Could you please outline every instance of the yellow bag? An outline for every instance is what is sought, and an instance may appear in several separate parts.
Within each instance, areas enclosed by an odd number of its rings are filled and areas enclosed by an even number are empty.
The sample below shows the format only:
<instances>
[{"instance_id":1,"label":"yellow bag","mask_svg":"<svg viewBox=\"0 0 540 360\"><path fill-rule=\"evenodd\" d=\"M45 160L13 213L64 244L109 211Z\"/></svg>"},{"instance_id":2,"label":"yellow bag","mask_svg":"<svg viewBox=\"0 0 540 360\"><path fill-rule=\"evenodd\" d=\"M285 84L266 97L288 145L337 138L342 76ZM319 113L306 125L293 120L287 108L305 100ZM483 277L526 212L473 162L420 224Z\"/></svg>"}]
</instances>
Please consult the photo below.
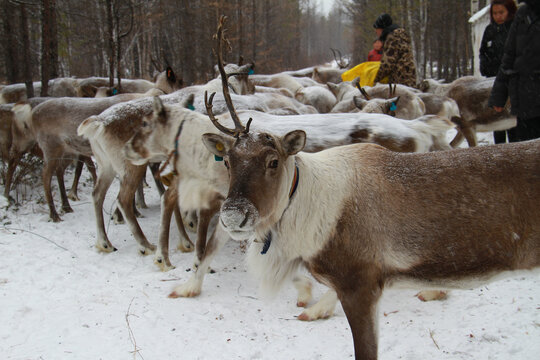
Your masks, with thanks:
<instances>
[{"instance_id":1,"label":"yellow bag","mask_svg":"<svg viewBox=\"0 0 540 360\"><path fill-rule=\"evenodd\" d=\"M369 61L360 64L348 70L341 75L343 81L351 81L358 77L360 78L360 86L373 86L375 78L380 67L380 61ZM388 78L386 78L381 81L381 83L388 83Z\"/></svg>"}]
</instances>

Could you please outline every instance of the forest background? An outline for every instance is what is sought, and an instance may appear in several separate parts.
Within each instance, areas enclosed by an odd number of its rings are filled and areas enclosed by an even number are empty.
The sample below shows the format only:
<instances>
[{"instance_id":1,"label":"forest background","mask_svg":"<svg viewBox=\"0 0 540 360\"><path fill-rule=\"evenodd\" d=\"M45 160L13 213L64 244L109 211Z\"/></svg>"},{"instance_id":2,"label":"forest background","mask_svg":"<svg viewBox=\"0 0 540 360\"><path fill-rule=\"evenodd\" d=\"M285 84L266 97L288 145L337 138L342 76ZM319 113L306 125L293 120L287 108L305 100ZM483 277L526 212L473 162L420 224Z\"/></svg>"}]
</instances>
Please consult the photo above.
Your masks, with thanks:
<instances>
[{"instance_id":1,"label":"forest background","mask_svg":"<svg viewBox=\"0 0 540 360\"><path fill-rule=\"evenodd\" d=\"M487 0L337 0L327 14L323 14L318 0L89 0L1 0L1 35L0 83L21 83L61 77L78 77L101 76L151 79L156 70L162 70L167 65L171 66L187 85L205 82L214 77L213 37L220 14L228 15L228 35L233 50L224 59L229 62L238 62L241 55L245 62L255 62L256 73L273 73L286 70L294 70L324 63L334 58L331 49L336 49L351 59L351 66L365 61L376 37L372 24L380 13L389 12L396 23L404 27L411 35L419 79L432 78L451 80L472 73L473 57L468 19L474 11L485 6Z\"/></svg>"}]
</instances>

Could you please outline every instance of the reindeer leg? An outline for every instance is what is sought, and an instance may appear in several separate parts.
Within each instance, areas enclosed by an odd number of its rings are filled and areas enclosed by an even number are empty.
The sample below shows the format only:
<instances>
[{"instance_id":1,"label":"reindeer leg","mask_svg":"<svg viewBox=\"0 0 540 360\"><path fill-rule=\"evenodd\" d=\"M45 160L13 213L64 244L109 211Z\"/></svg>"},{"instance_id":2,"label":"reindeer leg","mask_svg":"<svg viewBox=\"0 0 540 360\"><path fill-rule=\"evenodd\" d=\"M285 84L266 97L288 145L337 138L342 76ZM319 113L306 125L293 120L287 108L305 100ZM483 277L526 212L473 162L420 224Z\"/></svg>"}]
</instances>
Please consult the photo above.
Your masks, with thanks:
<instances>
[{"instance_id":1,"label":"reindeer leg","mask_svg":"<svg viewBox=\"0 0 540 360\"><path fill-rule=\"evenodd\" d=\"M126 171L126 173L123 177L120 184L120 190L118 196L118 200L119 206L133 235L140 246L139 250L141 254L146 255L154 252L156 248L155 245L149 243L137 222L133 207L133 200L137 187L141 182L146 170L146 166L137 166L129 165L129 167Z\"/></svg>"},{"instance_id":2,"label":"reindeer leg","mask_svg":"<svg viewBox=\"0 0 540 360\"><path fill-rule=\"evenodd\" d=\"M45 161L44 166L42 172L42 176L45 195L46 200L49 207L49 215L50 219L54 222L60 222L61 220L57 212L55 207L54 202L52 195L51 185L52 175L53 171L58 167L58 162L57 158L53 156L51 160Z\"/></svg>"},{"instance_id":3,"label":"reindeer leg","mask_svg":"<svg viewBox=\"0 0 540 360\"><path fill-rule=\"evenodd\" d=\"M321 298L317 303L303 311L298 317L299 320L306 321L312 321L320 319L324 319L328 318L332 316L338 299L337 295L335 291L330 288Z\"/></svg>"},{"instance_id":4,"label":"reindeer leg","mask_svg":"<svg viewBox=\"0 0 540 360\"><path fill-rule=\"evenodd\" d=\"M362 276L353 283L348 279L342 279L344 286L337 291L351 329L353 337L355 353L355 358L359 360L376 360L378 343L377 332L377 305L382 292L382 288L378 282L377 277L370 273L369 266L366 266L366 271L359 272Z\"/></svg>"},{"instance_id":5,"label":"reindeer leg","mask_svg":"<svg viewBox=\"0 0 540 360\"><path fill-rule=\"evenodd\" d=\"M56 169L56 174L58 182L59 190L61 198L62 208L65 214L74 212L70 205L66 192L64 180L64 173L67 166L70 162L69 160L65 161L62 161Z\"/></svg>"},{"instance_id":6,"label":"reindeer leg","mask_svg":"<svg viewBox=\"0 0 540 360\"><path fill-rule=\"evenodd\" d=\"M199 264L188 281L180 286L177 286L169 296L170 298L187 297L193 297L200 294L205 274L206 274L214 257L220 250L228 240L228 235L222 228L221 224L219 222L214 232L210 238L206 247L204 255Z\"/></svg>"},{"instance_id":7,"label":"reindeer leg","mask_svg":"<svg viewBox=\"0 0 540 360\"><path fill-rule=\"evenodd\" d=\"M167 271L174 268L171 264L168 256L169 240L169 233L170 223L173 211L178 207L177 203L178 195L176 184L174 181L173 183L164 193L161 198L161 220L159 240L155 257L154 262L159 266L162 271ZM177 222L181 237L185 236L191 247L191 251L194 249L193 245L187 236L183 227L182 219L180 218Z\"/></svg>"},{"instance_id":8,"label":"reindeer leg","mask_svg":"<svg viewBox=\"0 0 540 360\"><path fill-rule=\"evenodd\" d=\"M100 167L96 182L92 194L92 195L96 220L97 232L96 247L99 251L108 252L116 251L117 249L112 246L107 236L105 228L103 212L103 204L107 191L115 177L115 173L110 164L105 164Z\"/></svg>"},{"instance_id":9,"label":"reindeer leg","mask_svg":"<svg viewBox=\"0 0 540 360\"><path fill-rule=\"evenodd\" d=\"M10 152L10 157L8 163L8 168L6 173L5 182L4 196L12 202L16 201L9 196L13 179L14 174L17 167L22 157L22 152L15 152Z\"/></svg>"},{"instance_id":10,"label":"reindeer leg","mask_svg":"<svg viewBox=\"0 0 540 360\"><path fill-rule=\"evenodd\" d=\"M95 184L96 180L97 182L96 168L94 163L91 157L83 155L81 155L80 158L86 165L88 170L90 173Z\"/></svg>"},{"instance_id":11,"label":"reindeer leg","mask_svg":"<svg viewBox=\"0 0 540 360\"><path fill-rule=\"evenodd\" d=\"M197 258L200 262L204 256L206 249L206 245L207 233L210 222L213 216L219 211L223 199L220 195L216 195L213 200L210 201L209 208L205 209L201 209L199 215L199 220L197 230L196 255L196 260ZM197 263L194 265L197 267Z\"/></svg>"},{"instance_id":12,"label":"reindeer leg","mask_svg":"<svg viewBox=\"0 0 540 360\"><path fill-rule=\"evenodd\" d=\"M148 207L145 201L144 194L144 183L145 185L144 174L143 177L139 185L138 185L135 197L135 202L134 207L137 206L144 209L148 208ZM138 211L135 207L134 211L137 215ZM136 216L139 217L140 213Z\"/></svg>"},{"instance_id":13,"label":"reindeer leg","mask_svg":"<svg viewBox=\"0 0 540 360\"><path fill-rule=\"evenodd\" d=\"M159 179L159 170L160 164L158 163L150 163L148 166L150 169L154 179L157 188L160 195L161 195L165 192L165 188L163 184Z\"/></svg>"},{"instance_id":14,"label":"reindeer leg","mask_svg":"<svg viewBox=\"0 0 540 360\"><path fill-rule=\"evenodd\" d=\"M180 240L177 249L183 252L192 252L195 247L187 234L186 230L185 230L183 218L181 214L180 208L176 200L174 210L175 219L177 226L177 228L180 234Z\"/></svg>"},{"instance_id":15,"label":"reindeer leg","mask_svg":"<svg viewBox=\"0 0 540 360\"><path fill-rule=\"evenodd\" d=\"M477 146L477 141L475 128L472 126L468 126L461 130L463 130L463 134L468 143L469 147L473 147Z\"/></svg>"},{"instance_id":16,"label":"reindeer leg","mask_svg":"<svg viewBox=\"0 0 540 360\"><path fill-rule=\"evenodd\" d=\"M82 159L82 155L79 155L77 159L76 166L76 168L72 185L69 193L67 196L70 200L75 201L79 201L78 193L77 192L79 180L82 173L83 163Z\"/></svg>"},{"instance_id":17,"label":"reindeer leg","mask_svg":"<svg viewBox=\"0 0 540 360\"><path fill-rule=\"evenodd\" d=\"M300 307L306 307L308 303L312 300L312 284L310 279L305 276L295 276L293 279L293 284L298 291L297 306Z\"/></svg>"},{"instance_id":18,"label":"reindeer leg","mask_svg":"<svg viewBox=\"0 0 540 360\"><path fill-rule=\"evenodd\" d=\"M453 148L455 148L459 146L464 139L464 136L461 130L461 129L457 128L457 133L453 140L450 142L450 146Z\"/></svg>"}]
</instances>

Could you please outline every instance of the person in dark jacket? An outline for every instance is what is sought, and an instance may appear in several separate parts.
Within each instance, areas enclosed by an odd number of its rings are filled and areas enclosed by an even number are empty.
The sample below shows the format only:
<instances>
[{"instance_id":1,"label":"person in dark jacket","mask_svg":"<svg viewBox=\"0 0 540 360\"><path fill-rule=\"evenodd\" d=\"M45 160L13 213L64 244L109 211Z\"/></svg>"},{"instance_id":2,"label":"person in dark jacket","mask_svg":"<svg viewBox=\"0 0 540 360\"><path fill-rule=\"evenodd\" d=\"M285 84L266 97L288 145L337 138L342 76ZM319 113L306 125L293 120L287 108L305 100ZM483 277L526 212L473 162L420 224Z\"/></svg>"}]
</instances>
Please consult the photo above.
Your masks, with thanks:
<instances>
[{"instance_id":1,"label":"person in dark jacket","mask_svg":"<svg viewBox=\"0 0 540 360\"><path fill-rule=\"evenodd\" d=\"M383 43L383 53L379 70L374 80L376 84L386 77L388 77L390 83L396 84L400 84L412 87L416 87L416 70L411 43L411 39L409 35L406 31L395 24L389 14L381 14L376 20L373 26L377 34Z\"/></svg>"},{"instance_id":2,"label":"person in dark jacket","mask_svg":"<svg viewBox=\"0 0 540 360\"><path fill-rule=\"evenodd\" d=\"M490 10L491 23L486 28L483 35L480 50L480 71L483 76L488 77L496 76L503 56L505 42L508 34L509 29L513 21L517 8L514 0L492 0Z\"/></svg>"},{"instance_id":3,"label":"person in dark jacket","mask_svg":"<svg viewBox=\"0 0 540 360\"><path fill-rule=\"evenodd\" d=\"M488 77L496 76L503 56L505 43L509 29L513 21L517 8L514 0L491 0L490 13L491 22L486 28L483 35L480 50L480 71L483 76ZM494 131L494 142L497 144L506 142L506 130Z\"/></svg>"},{"instance_id":4,"label":"person in dark jacket","mask_svg":"<svg viewBox=\"0 0 540 360\"><path fill-rule=\"evenodd\" d=\"M540 137L540 0L522 0L525 4L519 8L511 25L505 46L503 58L492 89L488 105L499 112L503 110L508 98L510 99L511 113L517 116L517 126L508 130L509 142L524 141Z\"/></svg>"}]
</instances>

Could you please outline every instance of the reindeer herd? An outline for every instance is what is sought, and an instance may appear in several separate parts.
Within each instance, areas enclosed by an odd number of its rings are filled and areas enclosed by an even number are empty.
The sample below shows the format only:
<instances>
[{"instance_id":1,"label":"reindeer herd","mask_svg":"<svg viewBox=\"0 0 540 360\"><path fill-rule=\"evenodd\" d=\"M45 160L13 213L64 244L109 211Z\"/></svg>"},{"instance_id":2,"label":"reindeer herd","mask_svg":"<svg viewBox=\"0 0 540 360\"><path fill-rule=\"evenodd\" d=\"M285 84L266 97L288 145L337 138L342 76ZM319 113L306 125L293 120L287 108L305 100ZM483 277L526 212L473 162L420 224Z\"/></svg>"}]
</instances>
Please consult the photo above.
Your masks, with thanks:
<instances>
[{"instance_id":1,"label":"reindeer herd","mask_svg":"<svg viewBox=\"0 0 540 360\"><path fill-rule=\"evenodd\" d=\"M72 212L68 199L77 200L76 184L84 163L94 178L93 201L96 223L96 248L104 253L116 250L106 231L102 205L113 179L119 178L118 216L125 219L143 255L154 253L154 262L164 271L174 268L169 259L169 230L173 212L180 235L179 249L184 252L195 251L195 266L190 279L172 290L170 298L198 296L214 256L229 238L249 241L248 266L260 279L262 286L275 291L290 278L298 290L298 306L306 306L312 297L310 280L297 274L305 266L317 280L331 288L320 301L300 314L301 321L329 317L340 300L352 330L356 359L377 359L377 303L385 287L402 286L442 289L469 286L504 271L537 268L540 264L540 141L477 147L476 132L509 129L517 123L507 110L497 114L486 106L493 79L466 76L448 84L426 79L416 89L397 84L360 88L357 81L340 82L340 69L319 67L268 75L253 75L254 64L223 64L223 17L218 27L216 49L217 61L216 78L206 84L183 87L170 68L154 81L123 81L125 93L112 96L100 78L60 80L52 89L57 98L26 98L19 84L1 89L0 124L2 160L7 166L4 195L10 197L13 173L23 154L30 152L43 157L43 185L51 221L60 221L51 190L51 177L56 174L63 212ZM140 188L148 167L152 169L161 194L161 220L157 247L146 237L137 220L137 207L144 203ZM76 159L76 178L68 196L64 184L64 169ZM158 180L164 168L174 176L166 190ZM185 225L197 232L195 245L187 235ZM470 148L455 149L465 137ZM451 129L458 134L449 144L447 138ZM438 296L440 291L426 291L423 297ZM210 223L216 215L219 220L213 228Z\"/></svg>"}]
</instances>

